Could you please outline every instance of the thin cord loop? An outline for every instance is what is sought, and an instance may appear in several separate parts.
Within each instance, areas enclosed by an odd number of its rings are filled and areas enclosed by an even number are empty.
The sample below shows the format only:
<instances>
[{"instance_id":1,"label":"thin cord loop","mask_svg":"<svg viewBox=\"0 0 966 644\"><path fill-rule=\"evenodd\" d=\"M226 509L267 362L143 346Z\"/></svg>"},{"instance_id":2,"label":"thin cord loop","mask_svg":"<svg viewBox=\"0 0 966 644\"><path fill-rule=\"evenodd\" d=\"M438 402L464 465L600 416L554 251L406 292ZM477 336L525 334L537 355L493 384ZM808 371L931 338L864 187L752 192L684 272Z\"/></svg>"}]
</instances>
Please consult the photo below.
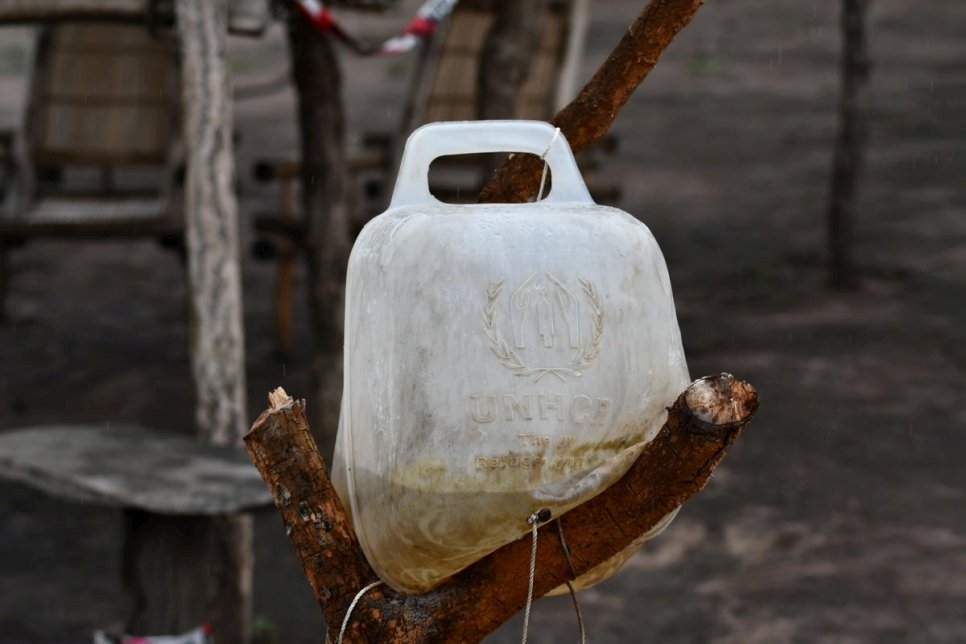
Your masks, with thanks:
<instances>
[{"instance_id":1,"label":"thin cord loop","mask_svg":"<svg viewBox=\"0 0 966 644\"><path fill-rule=\"evenodd\" d=\"M535 580L538 536L538 528L540 523L549 520L550 516L550 511L546 507L533 513L527 518L527 522L531 527L531 536L532 542L529 572L528 593L524 616L524 623L521 644L526 644L528 636L529 621L532 603Z\"/></svg>"},{"instance_id":2,"label":"thin cord loop","mask_svg":"<svg viewBox=\"0 0 966 644\"><path fill-rule=\"evenodd\" d=\"M543 167L540 184L536 197L534 201L536 202L543 199L543 193L548 172L548 165L546 158L557 139L561 133L561 129L557 127L551 140L547 148L541 156L541 160L543 160Z\"/></svg>"},{"instance_id":3,"label":"thin cord loop","mask_svg":"<svg viewBox=\"0 0 966 644\"><path fill-rule=\"evenodd\" d=\"M576 593L571 581L567 580L566 584L568 588L576 614L581 644L586 644L586 635L584 623L581 611L577 600Z\"/></svg>"},{"instance_id":4,"label":"thin cord loop","mask_svg":"<svg viewBox=\"0 0 966 644\"><path fill-rule=\"evenodd\" d=\"M575 590L570 580L566 582L574 607L580 635L580 640L581 644L586 644L586 633L582 613L580 609ZM577 575L564 534L562 525L558 516L556 520L557 527L557 531L563 552L567 561L573 578L577 578Z\"/></svg>"},{"instance_id":5,"label":"thin cord loop","mask_svg":"<svg viewBox=\"0 0 966 644\"><path fill-rule=\"evenodd\" d=\"M380 579L367 585L358 592L349 606L344 617L337 640L337 644L342 644L344 635L348 625L351 614L359 601L368 591L384 583Z\"/></svg>"},{"instance_id":6,"label":"thin cord loop","mask_svg":"<svg viewBox=\"0 0 966 644\"><path fill-rule=\"evenodd\" d=\"M563 527L558 516L556 520L558 536L573 579L577 579L577 575L571 556L570 551L563 532Z\"/></svg>"}]
</instances>

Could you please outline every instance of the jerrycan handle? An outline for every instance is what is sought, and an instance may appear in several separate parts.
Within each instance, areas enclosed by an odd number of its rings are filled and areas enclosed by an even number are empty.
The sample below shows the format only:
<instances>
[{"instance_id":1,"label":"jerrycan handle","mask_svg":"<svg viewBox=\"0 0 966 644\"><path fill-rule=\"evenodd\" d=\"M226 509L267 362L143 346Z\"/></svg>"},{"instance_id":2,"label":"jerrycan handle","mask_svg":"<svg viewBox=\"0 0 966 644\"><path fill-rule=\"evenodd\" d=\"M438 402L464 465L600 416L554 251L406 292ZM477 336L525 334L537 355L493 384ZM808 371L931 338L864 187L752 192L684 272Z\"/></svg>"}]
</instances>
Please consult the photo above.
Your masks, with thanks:
<instances>
[{"instance_id":1,"label":"jerrycan handle","mask_svg":"<svg viewBox=\"0 0 966 644\"><path fill-rule=\"evenodd\" d=\"M544 157L552 174L551 192L543 201L550 203L594 203L587 189L565 137L561 134L555 137L555 128L546 122L530 120L486 120L482 121L459 121L431 123L417 129L408 137L389 208L411 205L441 203L429 192L428 173L431 162L440 156L481 153L510 152L525 152Z\"/></svg>"}]
</instances>

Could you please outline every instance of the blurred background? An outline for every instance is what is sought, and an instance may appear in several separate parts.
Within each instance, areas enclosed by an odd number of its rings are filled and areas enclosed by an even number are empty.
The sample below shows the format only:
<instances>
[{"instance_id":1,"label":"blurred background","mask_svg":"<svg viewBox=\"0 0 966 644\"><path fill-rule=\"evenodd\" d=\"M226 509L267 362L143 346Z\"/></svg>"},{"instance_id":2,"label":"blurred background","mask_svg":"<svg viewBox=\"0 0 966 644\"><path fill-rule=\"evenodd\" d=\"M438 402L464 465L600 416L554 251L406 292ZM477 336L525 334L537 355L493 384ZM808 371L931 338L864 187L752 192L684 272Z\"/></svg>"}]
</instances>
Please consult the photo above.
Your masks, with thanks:
<instances>
[{"instance_id":1,"label":"blurred background","mask_svg":"<svg viewBox=\"0 0 966 644\"><path fill-rule=\"evenodd\" d=\"M762 408L706 489L684 507L676 521L611 579L579 595L591 642L944 642L966 642L966 409L966 39L966 4L884 0L868 2L867 42L870 65L867 162L857 182L853 245L858 288L830 289L826 222L840 94L841 2L718 0L702 7L624 108L611 132L612 144L592 158L600 200L631 212L652 229L667 258L692 377L728 370L758 388ZM6 321L0 326L0 430L60 422L131 423L185 434L194 424L194 392L188 358L185 270L177 254L149 239L92 242L40 241L10 250ZM276 289L285 236L255 222L262 213L280 213L284 187L264 179L271 162L299 159L298 121L284 26L276 21L258 38L230 37L249 419L255 418L276 385L299 398L314 396L313 339L303 261L293 261L291 350L280 357L276 337ZM71 643L89 641L90 631L123 620L119 565L123 523L117 510L58 500L15 482L0 483L0 642ZM322 642L323 621L274 509L255 511L255 613L258 632L286 643ZM406 118L417 52L389 58L363 58L340 46L348 156L365 155L374 133L398 134ZM23 127L37 29L5 26L0 29L0 129ZM601 63L645 4L629 0L592 0L575 78L579 88ZM531 642L577 641L570 598L539 599L531 619ZM420 3L407 0L382 13L336 12L349 30L367 40L378 41L397 32ZM386 189L362 176L351 186L359 221L385 207ZM521 626L519 616L487 641L516 642Z\"/></svg>"}]
</instances>

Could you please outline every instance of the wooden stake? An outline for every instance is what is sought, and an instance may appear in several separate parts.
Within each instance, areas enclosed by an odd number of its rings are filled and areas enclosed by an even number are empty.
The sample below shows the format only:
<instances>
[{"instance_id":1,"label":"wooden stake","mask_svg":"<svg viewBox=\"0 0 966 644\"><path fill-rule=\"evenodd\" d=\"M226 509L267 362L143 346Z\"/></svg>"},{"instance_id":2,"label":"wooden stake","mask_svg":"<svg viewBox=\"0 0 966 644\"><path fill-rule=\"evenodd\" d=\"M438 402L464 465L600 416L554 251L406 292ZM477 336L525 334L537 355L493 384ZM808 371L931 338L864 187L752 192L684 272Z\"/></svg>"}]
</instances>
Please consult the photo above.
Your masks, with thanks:
<instances>
[{"instance_id":1,"label":"wooden stake","mask_svg":"<svg viewBox=\"0 0 966 644\"><path fill-rule=\"evenodd\" d=\"M341 397L341 366L344 286L346 265L351 247L349 214L346 197L347 171L344 143L344 114L341 90L341 73L332 38L319 33L299 15L293 15L289 23L289 41L294 83L297 92L300 139L302 202L308 234L306 254L310 313L315 332L315 350L313 364L314 391L318 394L313 398L316 438L327 454L332 453Z\"/></svg>"}]
</instances>

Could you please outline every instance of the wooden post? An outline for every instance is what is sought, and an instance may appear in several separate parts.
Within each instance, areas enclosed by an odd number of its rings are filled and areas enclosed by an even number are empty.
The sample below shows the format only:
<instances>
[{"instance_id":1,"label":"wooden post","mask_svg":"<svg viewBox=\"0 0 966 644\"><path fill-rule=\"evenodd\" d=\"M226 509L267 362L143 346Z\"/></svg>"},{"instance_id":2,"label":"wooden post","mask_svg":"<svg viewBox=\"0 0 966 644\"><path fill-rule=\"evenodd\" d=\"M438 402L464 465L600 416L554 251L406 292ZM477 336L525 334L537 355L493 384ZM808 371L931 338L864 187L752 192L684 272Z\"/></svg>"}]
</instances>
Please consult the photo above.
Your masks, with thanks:
<instances>
[{"instance_id":1,"label":"wooden post","mask_svg":"<svg viewBox=\"0 0 966 644\"><path fill-rule=\"evenodd\" d=\"M870 103L869 83L870 65L867 51L865 23L869 0L843 0L841 24L842 32L841 79L841 94L839 106L839 127L833 154L833 165L828 212L829 276L830 285L835 289L848 290L859 286L854 257L854 226L857 186L864 160L864 152L867 144Z\"/></svg>"},{"instance_id":2,"label":"wooden post","mask_svg":"<svg viewBox=\"0 0 966 644\"><path fill-rule=\"evenodd\" d=\"M184 136L187 153L186 196L186 235L192 323L191 332L191 363L197 390L196 419L199 434L217 444L236 443L244 433L246 410L240 264L239 254L237 202L234 193L234 165L232 135L231 94L226 56L226 30L227 0L179 0L176 6L183 66Z\"/></svg>"},{"instance_id":3,"label":"wooden post","mask_svg":"<svg viewBox=\"0 0 966 644\"><path fill-rule=\"evenodd\" d=\"M519 2L515 0L497 0L495 7L495 20L485 40L481 54L478 83L479 93L478 116L483 119L505 119L517 117L517 108L521 89L529 74L533 59L539 45L541 21L545 7L545 0L533 0L529 2Z\"/></svg>"},{"instance_id":4,"label":"wooden post","mask_svg":"<svg viewBox=\"0 0 966 644\"><path fill-rule=\"evenodd\" d=\"M344 117L341 90L341 74L331 38L320 34L302 17L295 14L289 24L289 41L294 83L297 91L302 167L302 203L308 231L307 255L309 291L309 306L316 335L314 370L318 409L313 413L316 439L324 455L331 455L338 421L342 378L343 305L346 264L351 247L349 214L346 201L347 167L344 145Z\"/></svg>"},{"instance_id":5,"label":"wooden post","mask_svg":"<svg viewBox=\"0 0 966 644\"><path fill-rule=\"evenodd\" d=\"M478 77L478 95L477 116L482 119L508 119L517 118L520 92L529 75L531 66L539 45L541 20L544 15L545 0L532 0L528 3L515 0L497 0L494 7L495 20L485 39L481 53ZM497 156L488 155L483 162L482 168L488 177L498 166Z\"/></svg>"},{"instance_id":6,"label":"wooden post","mask_svg":"<svg viewBox=\"0 0 966 644\"><path fill-rule=\"evenodd\" d=\"M127 508L124 512L124 542L122 556L122 580L129 602L126 629L133 634L176 634L195 628L205 622L211 624L218 641L246 643L250 641L253 548L250 517L164 515Z\"/></svg>"},{"instance_id":7,"label":"wooden post","mask_svg":"<svg viewBox=\"0 0 966 644\"><path fill-rule=\"evenodd\" d=\"M230 88L226 56L228 0L177 0L176 12L183 67L184 136L187 158L186 204L185 209L191 320L190 357L196 389L196 429L201 437L219 445L237 444L245 429L246 406L237 205L233 190L234 174ZM246 516L172 517L128 511L124 564L125 580L133 599L129 628L141 633L178 633L208 621L218 642L250 642L253 555L251 518Z\"/></svg>"}]
</instances>

